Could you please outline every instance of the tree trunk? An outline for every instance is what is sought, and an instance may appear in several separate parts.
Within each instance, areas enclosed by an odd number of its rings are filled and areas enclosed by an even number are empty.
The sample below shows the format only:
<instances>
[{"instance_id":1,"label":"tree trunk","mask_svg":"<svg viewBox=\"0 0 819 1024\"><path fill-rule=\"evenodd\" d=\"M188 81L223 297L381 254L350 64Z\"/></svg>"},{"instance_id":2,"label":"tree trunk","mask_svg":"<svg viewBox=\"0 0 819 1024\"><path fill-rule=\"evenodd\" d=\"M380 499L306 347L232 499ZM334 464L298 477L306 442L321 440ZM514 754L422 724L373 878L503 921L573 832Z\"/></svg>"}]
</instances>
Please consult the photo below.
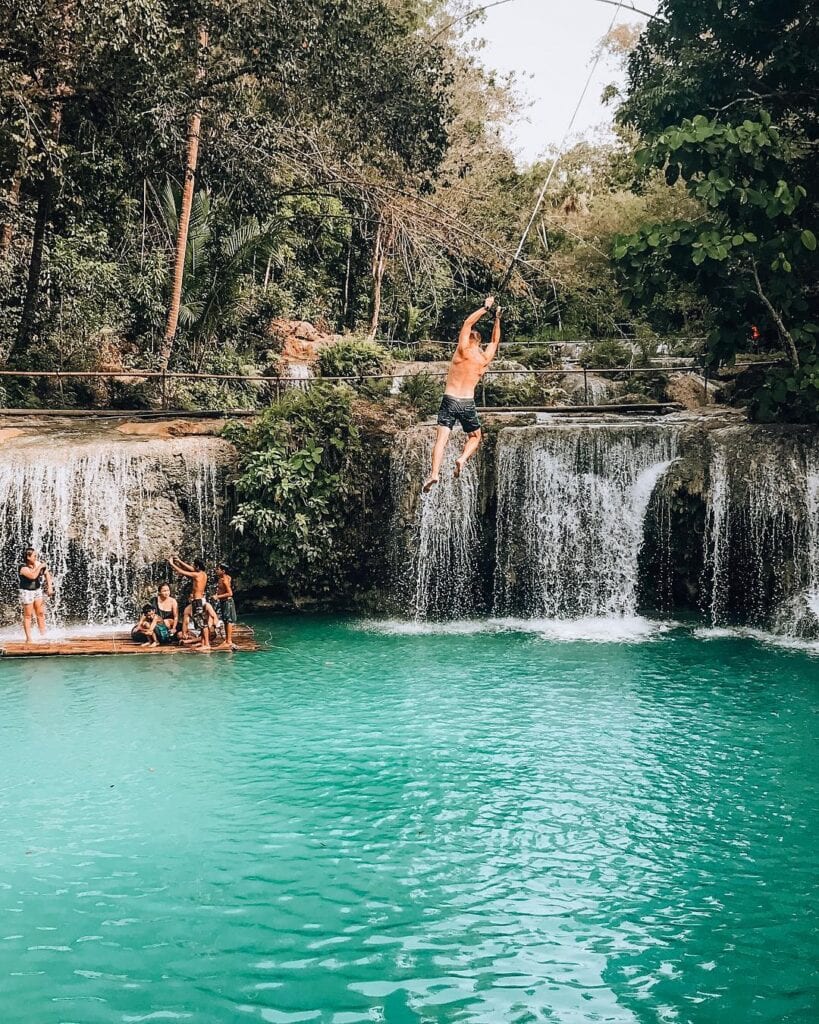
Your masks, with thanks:
<instances>
[{"instance_id":1,"label":"tree trunk","mask_svg":"<svg viewBox=\"0 0 819 1024\"><path fill-rule=\"evenodd\" d=\"M773 319L779 333L780 339L788 353L791 364L794 370L798 370L800 366L798 350L793 337L782 320L781 316L763 290L759 276L756 262L752 260L752 271L758 295Z\"/></svg>"},{"instance_id":2,"label":"tree trunk","mask_svg":"<svg viewBox=\"0 0 819 1024\"><path fill-rule=\"evenodd\" d=\"M11 215L9 221L0 226L0 258L5 255L10 247L14 230L14 224ZM10 211L15 210L19 203L19 199L21 187L21 174L18 169L14 175L9 196L9 203Z\"/></svg>"},{"instance_id":3,"label":"tree trunk","mask_svg":"<svg viewBox=\"0 0 819 1024\"><path fill-rule=\"evenodd\" d=\"M164 371L168 369L178 324L184 274L185 258L198 158L201 124L201 101L197 100L196 108L191 115L188 125L185 173L177 231L170 297L165 329L160 352L160 369ZM199 58L195 81L200 82L204 75L204 53L208 44L208 32L201 26L198 31Z\"/></svg>"},{"instance_id":4,"label":"tree trunk","mask_svg":"<svg viewBox=\"0 0 819 1024\"><path fill-rule=\"evenodd\" d=\"M15 338L8 355L7 363L18 364L30 342L40 296L40 283L46 231L50 218L56 183L52 170L46 169L39 192L29 263L26 288L22 311ZM51 137L55 143L59 140L62 118L62 104L56 101L50 110L49 123Z\"/></svg>"},{"instance_id":5,"label":"tree trunk","mask_svg":"<svg viewBox=\"0 0 819 1024\"><path fill-rule=\"evenodd\" d=\"M392 233L385 222L383 214L379 218L374 242L372 264L372 272L373 286L371 300L371 312L369 328L369 339L374 339L378 331L382 300L382 287L389 247L392 239Z\"/></svg>"}]
</instances>

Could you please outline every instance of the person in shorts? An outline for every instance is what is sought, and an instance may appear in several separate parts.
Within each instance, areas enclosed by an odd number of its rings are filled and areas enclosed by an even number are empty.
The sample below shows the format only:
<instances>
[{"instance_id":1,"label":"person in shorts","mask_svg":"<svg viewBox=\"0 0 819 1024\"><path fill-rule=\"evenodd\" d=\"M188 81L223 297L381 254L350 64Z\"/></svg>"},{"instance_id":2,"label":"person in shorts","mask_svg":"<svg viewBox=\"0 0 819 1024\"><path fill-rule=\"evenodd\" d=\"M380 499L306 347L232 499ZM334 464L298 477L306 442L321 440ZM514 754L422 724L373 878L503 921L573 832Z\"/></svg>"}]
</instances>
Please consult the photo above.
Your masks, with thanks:
<instances>
[{"instance_id":1,"label":"person in shorts","mask_svg":"<svg viewBox=\"0 0 819 1024\"><path fill-rule=\"evenodd\" d=\"M232 578L229 572L229 567L221 562L216 568L217 588L214 597L218 604L219 614L225 630L225 640L232 650L238 649L233 641L233 632L237 619Z\"/></svg>"},{"instance_id":2,"label":"person in shorts","mask_svg":"<svg viewBox=\"0 0 819 1024\"><path fill-rule=\"evenodd\" d=\"M162 620L152 604L145 604L142 608L141 617L131 631L131 637L134 642L154 648L158 647L160 642L156 632Z\"/></svg>"},{"instance_id":3,"label":"person in shorts","mask_svg":"<svg viewBox=\"0 0 819 1024\"><path fill-rule=\"evenodd\" d=\"M453 356L437 418L437 436L433 450L431 472L422 486L425 494L438 482L441 464L452 429L459 423L467 437L463 450L456 461L454 475L459 477L466 463L476 452L481 442L482 432L474 397L475 387L496 355L500 341L500 311L497 307L490 345L483 349L481 336L475 328L476 323L494 306L494 298L488 295L483 306L468 317L461 328L457 349Z\"/></svg>"},{"instance_id":4,"label":"person in shorts","mask_svg":"<svg viewBox=\"0 0 819 1024\"><path fill-rule=\"evenodd\" d=\"M52 576L45 563L41 561L34 548L26 548L22 562L18 568L19 597L22 611L22 618L25 637L27 644L32 642L31 624L32 616L36 617L37 624L40 635L44 636L46 632L45 613L45 596L52 597L54 592Z\"/></svg>"}]
</instances>

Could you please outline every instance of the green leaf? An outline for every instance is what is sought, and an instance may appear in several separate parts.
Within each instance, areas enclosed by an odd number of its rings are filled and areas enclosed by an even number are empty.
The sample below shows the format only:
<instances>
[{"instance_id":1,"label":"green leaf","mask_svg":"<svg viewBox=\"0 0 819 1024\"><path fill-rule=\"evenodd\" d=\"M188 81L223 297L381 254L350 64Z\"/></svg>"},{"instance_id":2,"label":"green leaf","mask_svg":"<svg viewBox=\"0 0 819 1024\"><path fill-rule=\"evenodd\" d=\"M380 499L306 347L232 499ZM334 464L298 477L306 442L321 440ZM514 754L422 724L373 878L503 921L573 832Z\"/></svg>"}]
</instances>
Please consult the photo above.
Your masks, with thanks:
<instances>
[{"instance_id":1,"label":"green leaf","mask_svg":"<svg viewBox=\"0 0 819 1024\"><path fill-rule=\"evenodd\" d=\"M817 240L814 232L809 229L806 229L802 231L800 238L803 246L810 251L815 251L817 247Z\"/></svg>"}]
</instances>

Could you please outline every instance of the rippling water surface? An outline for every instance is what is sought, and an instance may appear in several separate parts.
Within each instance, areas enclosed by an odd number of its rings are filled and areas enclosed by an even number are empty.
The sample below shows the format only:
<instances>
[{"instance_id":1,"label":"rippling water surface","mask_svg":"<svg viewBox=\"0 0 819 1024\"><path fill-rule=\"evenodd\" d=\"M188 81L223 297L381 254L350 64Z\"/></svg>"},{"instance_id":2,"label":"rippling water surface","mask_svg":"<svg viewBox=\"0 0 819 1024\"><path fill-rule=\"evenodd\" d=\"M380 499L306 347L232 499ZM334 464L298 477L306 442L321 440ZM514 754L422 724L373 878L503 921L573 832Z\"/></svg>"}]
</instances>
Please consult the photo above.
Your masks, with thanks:
<instances>
[{"instance_id":1,"label":"rippling water surface","mask_svg":"<svg viewBox=\"0 0 819 1024\"><path fill-rule=\"evenodd\" d=\"M626 644L569 642L503 629L413 635L321 621L289 620L259 624L278 647L259 655L0 662L0 1020L5 1024L102 1024L145 1021L391 1022L814 1022L819 1018L817 898L819 657L730 637L703 640L676 630Z\"/></svg>"}]
</instances>

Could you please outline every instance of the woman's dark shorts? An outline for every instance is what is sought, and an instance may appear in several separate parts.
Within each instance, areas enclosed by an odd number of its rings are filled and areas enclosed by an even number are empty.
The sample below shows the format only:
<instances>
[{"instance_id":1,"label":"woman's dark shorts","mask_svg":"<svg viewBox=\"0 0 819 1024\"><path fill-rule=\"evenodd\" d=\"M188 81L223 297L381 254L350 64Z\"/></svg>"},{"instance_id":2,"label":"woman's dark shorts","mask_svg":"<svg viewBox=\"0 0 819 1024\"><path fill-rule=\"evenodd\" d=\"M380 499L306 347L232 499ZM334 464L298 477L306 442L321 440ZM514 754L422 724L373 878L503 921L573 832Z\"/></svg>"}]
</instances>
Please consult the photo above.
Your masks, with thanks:
<instances>
[{"instance_id":1,"label":"woman's dark shorts","mask_svg":"<svg viewBox=\"0 0 819 1024\"><path fill-rule=\"evenodd\" d=\"M465 433L473 433L481 429L481 425L478 415L474 399L458 399L445 394L442 399L439 409L437 421L438 425L452 429L457 421Z\"/></svg>"}]
</instances>

